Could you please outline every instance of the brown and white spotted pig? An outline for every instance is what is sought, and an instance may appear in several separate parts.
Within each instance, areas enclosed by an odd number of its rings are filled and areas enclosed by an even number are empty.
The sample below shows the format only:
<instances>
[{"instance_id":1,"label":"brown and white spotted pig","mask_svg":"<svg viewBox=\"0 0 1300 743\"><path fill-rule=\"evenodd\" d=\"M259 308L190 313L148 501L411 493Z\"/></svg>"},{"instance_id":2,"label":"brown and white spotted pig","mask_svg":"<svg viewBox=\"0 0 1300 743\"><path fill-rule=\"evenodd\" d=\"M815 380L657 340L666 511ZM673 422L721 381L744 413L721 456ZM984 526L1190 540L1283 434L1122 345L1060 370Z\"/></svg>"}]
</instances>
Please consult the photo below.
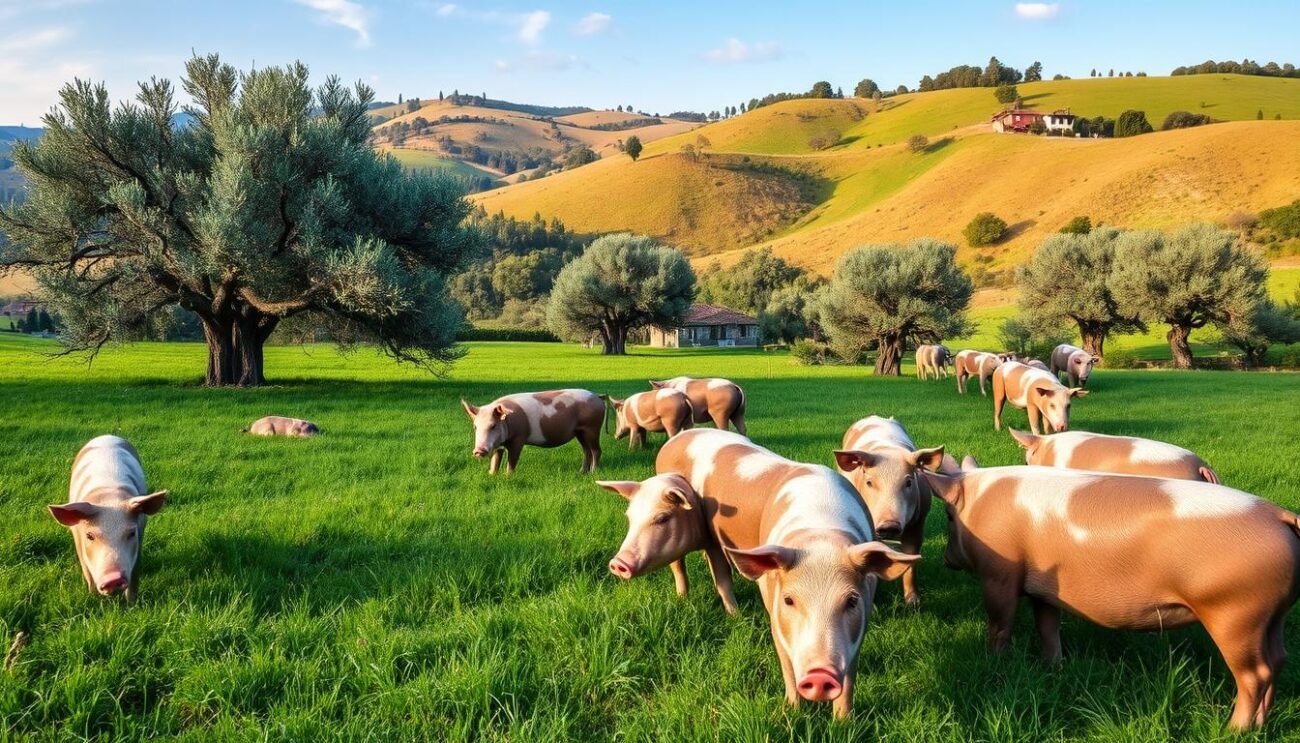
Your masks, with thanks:
<instances>
[{"instance_id":1,"label":"brown and white spotted pig","mask_svg":"<svg viewBox=\"0 0 1300 743\"><path fill-rule=\"evenodd\" d=\"M734 433L696 428L676 436L662 447L656 461L656 472L684 475L696 493L715 537L740 572L757 583L771 620L771 631L782 668L787 701L796 707L802 699L832 702L837 718L851 714L856 660L872 608L878 578L897 579L920 557L900 553L875 540L871 519L849 481L830 468L787 460Z\"/></svg>"},{"instance_id":2,"label":"brown and white spotted pig","mask_svg":"<svg viewBox=\"0 0 1300 743\"><path fill-rule=\"evenodd\" d=\"M994 418L995 430L1001 431L1001 416L1005 403L1009 401L1014 407L1026 410L1031 430L1034 434L1040 434L1040 420L1044 421L1042 428L1050 427L1055 433L1068 430L1071 403L1073 398L1086 396L1088 392L1082 389L1062 386L1055 375L1028 366L1018 362L1008 362L998 367L993 376Z\"/></svg>"},{"instance_id":3,"label":"brown and white spotted pig","mask_svg":"<svg viewBox=\"0 0 1300 743\"><path fill-rule=\"evenodd\" d=\"M917 378L924 380L929 379L932 375L934 379L945 378L949 376L948 368L954 361L948 348L940 344L934 345L921 345L917 347L915 357Z\"/></svg>"},{"instance_id":4,"label":"brown and white spotted pig","mask_svg":"<svg viewBox=\"0 0 1300 743\"><path fill-rule=\"evenodd\" d=\"M665 432L670 438L681 431L693 427L693 413L691 403L685 394L674 389L663 388L630 395L626 400L608 399L615 410L616 422L615 439L621 439L625 436L629 438L629 448L636 448L646 442L647 432Z\"/></svg>"},{"instance_id":5,"label":"brown and white spotted pig","mask_svg":"<svg viewBox=\"0 0 1300 743\"><path fill-rule=\"evenodd\" d=\"M244 433L263 436L311 437L320 433L319 429L314 423L305 420L278 416L267 416L259 419L243 430Z\"/></svg>"},{"instance_id":6,"label":"brown and white spotted pig","mask_svg":"<svg viewBox=\"0 0 1300 743\"><path fill-rule=\"evenodd\" d=\"M745 420L746 398L742 388L729 380L720 378L694 378L680 376L661 381L650 380L650 385L656 389L670 388L685 393L689 399L693 410L695 424L712 422L719 430L727 430L729 422L742 435L747 433Z\"/></svg>"},{"instance_id":7,"label":"brown and white spotted pig","mask_svg":"<svg viewBox=\"0 0 1300 743\"><path fill-rule=\"evenodd\" d=\"M981 394L987 395L986 386L987 381L1001 364L1009 360L1014 360L1015 355L1010 353L996 354L977 351L967 349L958 352L955 357L954 364L956 371L958 393L966 394L969 378L978 377Z\"/></svg>"},{"instance_id":8,"label":"brown and white spotted pig","mask_svg":"<svg viewBox=\"0 0 1300 743\"><path fill-rule=\"evenodd\" d=\"M882 539L899 540L902 553L920 555L931 495L918 470L924 468L957 472L956 462L945 454L943 446L918 450L901 424L894 419L870 416L854 423L844 434L841 449L834 452L838 468L856 488L872 517L876 536ZM920 600L916 585L916 571L907 571L902 578L905 602L916 606Z\"/></svg>"},{"instance_id":9,"label":"brown and white spotted pig","mask_svg":"<svg viewBox=\"0 0 1300 743\"><path fill-rule=\"evenodd\" d=\"M617 577L627 580L669 565L674 573L677 594L684 597L689 590L684 558L692 552L704 550L715 586L728 614L736 613L737 607L733 591L731 566L707 524L699 496L682 475L670 473L655 476L643 481L597 481L598 485L621 495L628 500L627 515L629 530L617 554L609 563L609 570Z\"/></svg>"},{"instance_id":10,"label":"brown and white spotted pig","mask_svg":"<svg viewBox=\"0 0 1300 743\"><path fill-rule=\"evenodd\" d=\"M1065 432L1049 436L1037 436L1010 428L1011 435L1025 451L1026 465L1049 466L1122 474L1141 475L1186 480L1196 480L1219 484L1219 478L1206 462L1192 451L1167 443L1143 438L1107 435L1079 431Z\"/></svg>"},{"instance_id":11,"label":"brown and white spotted pig","mask_svg":"<svg viewBox=\"0 0 1300 743\"><path fill-rule=\"evenodd\" d=\"M506 456L506 473L514 472L524 445L553 448L577 439L583 451L582 473L596 470L601 455L600 436L606 413L605 400L590 391L578 389L548 391L507 395L479 408L462 399L461 404L473 423L475 435L472 453L476 458L491 455L489 474L498 472L503 450Z\"/></svg>"},{"instance_id":12,"label":"brown and white spotted pig","mask_svg":"<svg viewBox=\"0 0 1300 743\"><path fill-rule=\"evenodd\" d=\"M1044 658L1052 662L1061 658L1060 611L1064 608L1108 629L1161 631L1200 622L1218 647L1235 679L1238 694L1230 725L1242 729L1264 724L1284 658L1283 623L1300 590L1300 521L1297 516L1255 496L1211 483L1023 466L976 469L954 477L923 473L947 510L951 521L945 564L974 573L982 584L991 650L1002 651L1010 639L1019 597L1027 594L1032 604Z\"/></svg>"},{"instance_id":13,"label":"brown and white spotted pig","mask_svg":"<svg viewBox=\"0 0 1300 743\"><path fill-rule=\"evenodd\" d=\"M1066 373L1070 387L1086 387L1095 363L1099 362L1100 358L1070 344L1060 344L1053 351L1050 358L1050 370L1053 375L1058 375L1062 372Z\"/></svg>"},{"instance_id":14,"label":"brown and white spotted pig","mask_svg":"<svg viewBox=\"0 0 1300 743\"><path fill-rule=\"evenodd\" d=\"M133 600L138 593L141 547L147 517L158 513L166 503L167 491L148 492L138 453L126 440L111 434L91 439L78 453L72 466L68 504L48 506L51 516L72 531L76 552L87 588L101 595L123 593L128 600Z\"/></svg>"}]
</instances>

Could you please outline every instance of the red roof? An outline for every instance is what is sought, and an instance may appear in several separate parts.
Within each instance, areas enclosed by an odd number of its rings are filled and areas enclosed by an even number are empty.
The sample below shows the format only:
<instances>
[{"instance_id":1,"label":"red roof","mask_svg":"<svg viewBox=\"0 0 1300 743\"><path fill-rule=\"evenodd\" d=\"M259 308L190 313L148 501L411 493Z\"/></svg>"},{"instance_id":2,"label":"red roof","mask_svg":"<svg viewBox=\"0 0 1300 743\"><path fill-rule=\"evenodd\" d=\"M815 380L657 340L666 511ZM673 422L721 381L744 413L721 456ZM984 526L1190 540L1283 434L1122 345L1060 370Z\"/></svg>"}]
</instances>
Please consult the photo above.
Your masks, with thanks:
<instances>
[{"instance_id":1,"label":"red roof","mask_svg":"<svg viewBox=\"0 0 1300 743\"><path fill-rule=\"evenodd\" d=\"M732 324L743 325L757 325L756 319L727 307L698 303L692 305L682 326L707 326Z\"/></svg>"}]
</instances>

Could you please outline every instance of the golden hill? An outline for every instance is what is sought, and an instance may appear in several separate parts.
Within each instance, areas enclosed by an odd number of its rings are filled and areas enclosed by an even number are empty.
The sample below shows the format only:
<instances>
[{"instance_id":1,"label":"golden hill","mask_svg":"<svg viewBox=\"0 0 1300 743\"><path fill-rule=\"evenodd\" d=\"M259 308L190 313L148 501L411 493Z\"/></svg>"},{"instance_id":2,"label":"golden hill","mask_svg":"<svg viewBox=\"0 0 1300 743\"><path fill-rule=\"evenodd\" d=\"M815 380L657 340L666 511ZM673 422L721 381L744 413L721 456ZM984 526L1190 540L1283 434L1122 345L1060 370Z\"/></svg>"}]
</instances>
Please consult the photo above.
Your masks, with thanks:
<instances>
[{"instance_id":1,"label":"golden hill","mask_svg":"<svg viewBox=\"0 0 1300 743\"><path fill-rule=\"evenodd\" d=\"M1169 78L1126 78L1056 81L1020 85L1026 103L1042 111L1068 107L1081 114L1114 116L1128 108L1144 109L1157 128L1170 110L1187 110L1240 121L1116 140L1088 140L993 134L986 122L998 106L989 89L950 90L888 98L880 112L865 100L797 100L766 107L649 145L638 163L624 157L475 196L486 209L520 217L558 217L576 229L589 232L633 230L671 241L697 258L716 254L729 262L739 249L764 245L801 264L826 272L846 249L869 242L894 242L931 235L963 245L962 228L977 212L992 211L1013 226L1007 241L985 252L997 265L1018 261L1042 239L1076 215L1126 227L1167 227L1195 220L1220 220L1237 210L1256 211L1294 200L1300 192L1300 122L1300 80L1222 75ZM741 194L728 191L740 181L723 179L699 191L697 167L743 164L764 176L766 188ZM929 136L932 144L923 154L912 154L902 143L917 132ZM811 141L834 131L840 144L818 152ZM703 144L707 154L697 163L677 152ZM797 191L804 200L793 207L775 201ZM1254 121L1259 110L1289 119ZM744 203L745 220L723 213ZM772 187L781 178L790 181L787 190ZM972 260L975 252L964 248L963 259ZM724 225L740 222L735 234Z\"/></svg>"}]
</instances>

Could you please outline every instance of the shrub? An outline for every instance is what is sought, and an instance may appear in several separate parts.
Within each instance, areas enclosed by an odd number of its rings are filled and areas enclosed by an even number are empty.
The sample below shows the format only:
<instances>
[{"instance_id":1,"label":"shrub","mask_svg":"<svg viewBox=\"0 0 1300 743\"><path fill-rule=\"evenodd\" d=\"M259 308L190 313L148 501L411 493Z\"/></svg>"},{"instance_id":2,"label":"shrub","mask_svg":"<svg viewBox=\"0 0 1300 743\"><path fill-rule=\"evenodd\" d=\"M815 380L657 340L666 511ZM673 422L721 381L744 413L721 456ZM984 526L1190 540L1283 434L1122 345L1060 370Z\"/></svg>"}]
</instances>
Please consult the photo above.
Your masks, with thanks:
<instances>
[{"instance_id":1,"label":"shrub","mask_svg":"<svg viewBox=\"0 0 1300 743\"><path fill-rule=\"evenodd\" d=\"M1008 318L1001 323L997 331L997 335L1001 346L1001 350L1015 352L1019 357L1030 358L1047 359L1056 346L1072 341L1071 335L1058 328L1045 332L1036 332L1027 321L1019 318Z\"/></svg>"},{"instance_id":2,"label":"shrub","mask_svg":"<svg viewBox=\"0 0 1300 743\"><path fill-rule=\"evenodd\" d=\"M1084 235L1089 234L1092 230L1092 226L1090 218L1084 214L1073 218L1063 227L1058 231L1063 234L1073 234Z\"/></svg>"},{"instance_id":3,"label":"shrub","mask_svg":"<svg viewBox=\"0 0 1300 743\"><path fill-rule=\"evenodd\" d=\"M929 146L929 140L925 135L919 134L914 134L907 141L907 146L910 151L918 154L926 151Z\"/></svg>"},{"instance_id":4,"label":"shrub","mask_svg":"<svg viewBox=\"0 0 1300 743\"><path fill-rule=\"evenodd\" d=\"M1138 135L1152 132L1153 128L1146 118L1145 112L1129 109L1120 114L1114 125L1114 136L1118 138Z\"/></svg>"},{"instance_id":5,"label":"shrub","mask_svg":"<svg viewBox=\"0 0 1300 743\"><path fill-rule=\"evenodd\" d=\"M1034 135L1042 135L1047 133L1047 125L1041 117L1035 119L1030 125L1028 131Z\"/></svg>"},{"instance_id":6,"label":"shrub","mask_svg":"<svg viewBox=\"0 0 1300 743\"><path fill-rule=\"evenodd\" d=\"M1276 233L1279 238L1288 239L1300 237L1300 199L1288 205L1262 211L1259 215L1260 224Z\"/></svg>"},{"instance_id":7,"label":"shrub","mask_svg":"<svg viewBox=\"0 0 1300 743\"><path fill-rule=\"evenodd\" d=\"M468 325L456 333L456 342L486 341L509 342L532 342L555 343L561 340L548 330L528 328L487 328Z\"/></svg>"},{"instance_id":8,"label":"shrub","mask_svg":"<svg viewBox=\"0 0 1300 743\"><path fill-rule=\"evenodd\" d=\"M1114 369L1134 369L1146 367L1147 363L1134 352L1125 350L1112 350L1105 356L1105 364L1107 368Z\"/></svg>"},{"instance_id":9,"label":"shrub","mask_svg":"<svg viewBox=\"0 0 1300 743\"><path fill-rule=\"evenodd\" d=\"M798 364L810 366L836 363L837 357L827 344L805 339L795 342L790 349L790 356Z\"/></svg>"},{"instance_id":10,"label":"shrub","mask_svg":"<svg viewBox=\"0 0 1300 743\"><path fill-rule=\"evenodd\" d=\"M1016 86L1012 84L1004 84L999 86L995 90L995 97L1000 103L1009 104L1017 100L1019 96Z\"/></svg>"},{"instance_id":11,"label":"shrub","mask_svg":"<svg viewBox=\"0 0 1300 743\"><path fill-rule=\"evenodd\" d=\"M995 244L1002 238L1008 227L1007 223L990 212L985 212L976 215L962 232L972 247L981 247Z\"/></svg>"},{"instance_id":12,"label":"shrub","mask_svg":"<svg viewBox=\"0 0 1300 743\"><path fill-rule=\"evenodd\" d=\"M818 150L823 150L835 146L840 143L841 136L839 132L832 129L813 137L808 141L808 145L811 149Z\"/></svg>"},{"instance_id":13,"label":"shrub","mask_svg":"<svg viewBox=\"0 0 1300 743\"><path fill-rule=\"evenodd\" d=\"M1204 114L1196 114L1185 111L1174 111L1167 115L1161 127L1162 130L1168 130L1194 127L1214 123L1215 120L1209 116Z\"/></svg>"}]
</instances>

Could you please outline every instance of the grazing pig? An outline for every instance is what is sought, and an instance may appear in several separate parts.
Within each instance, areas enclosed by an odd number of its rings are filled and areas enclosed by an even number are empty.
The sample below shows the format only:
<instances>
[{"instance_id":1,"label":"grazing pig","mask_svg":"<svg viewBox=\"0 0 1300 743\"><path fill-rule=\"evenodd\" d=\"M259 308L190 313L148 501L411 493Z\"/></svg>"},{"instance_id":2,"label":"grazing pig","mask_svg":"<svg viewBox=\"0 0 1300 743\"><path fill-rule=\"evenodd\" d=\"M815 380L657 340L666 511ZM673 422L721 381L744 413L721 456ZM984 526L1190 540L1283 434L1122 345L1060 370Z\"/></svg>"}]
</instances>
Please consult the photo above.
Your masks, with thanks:
<instances>
[{"instance_id":1,"label":"grazing pig","mask_svg":"<svg viewBox=\"0 0 1300 743\"><path fill-rule=\"evenodd\" d=\"M1026 464L1096 471L1118 474L1129 474L1185 480L1198 480L1219 485L1218 476L1204 460L1189 450L1167 443L1143 438L1107 435L1085 432L1066 432L1046 437L1033 435L1010 429L1011 435L1025 451Z\"/></svg>"},{"instance_id":2,"label":"grazing pig","mask_svg":"<svg viewBox=\"0 0 1300 743\"><path fill-rule=\"evenodd\" d=\"M699 497L689 483L680 475L671 473L654 476L641 482L629 481L598 481L597 485L620 494L629 501L627 511L629 531L618 552L609 564L610 571L625 581L669 565L674 575L678 595L685 596L689 590L684 558L689 553L701 550L705 552L716 589L728 614L736 613L737 607L732 588L732 573L730 564L707 524Z\"/></svg>"},{"instance_id":3,"label":"grazing pig","mask_svg":"<svg viewBox=\"0 0 1300 743\"><path fill-rule=\"evenodd\" d=\"M945 378L949 376L948 368L953 362L950 350L942 345L921 345L917 347L915 356L917 377L922 380L929 379L932 373L934 379Z\"/></svg>"},{"instance_id":4,"label":"grazing pig","mask_svg":"<svg viewBox=\"0 0 1300 743\"><path fill-rule=\"evenodd\" d=\"M1060 615L1062 607L1106 628L1161 632L1200 621L1218 647L1237 683L1237 699L1230 725L1242 729L1264 724L1284 658L1283 623L1300 590L1300 517L1246 493L1209 483L1036 467L1018 466L977 469L952 477L923 473L949 513L950 534L944 560L949 566L974 572L982 585L990 649L1000 651L1008 644L1020 595L1030 596L1044 658L1052 662L1061 658Z\"/></svg>"},{"instance_id":5,"label":"grazing pig","mask_svg":"<svg viewBox=\"0 0 1300 743\"><path fill-rule=\"evenodd\" d=\"M994 418L995 430L1001 431L1001 416L1005 403L1009 400L1014 407L1026 410L1031 430L1035 435L1040 434L1040 418L1045 420L1044 428L1050 426L1053 431L1060 432L1068 429L1071 403L1073 398L1087 396L1087 390L1064 387L1052 373L1039 370L1018 362L1007 362L998 367L993 376Z\"/></svg>"},{"instance_id":6,"label":"grazing pig","mask_svg":"<svg viewBox=\"0 0 1300 743\"><path fill-rule=\"evenodd\" d=\"M1014 360L1014 354L1009 353L997 354L968 350L959 351L955 357L954 364L956 368L958 392L962 394L966 394L968 381L972 377L978 377L981 394L987 395L986 386L987 381L1001 364L1008 360Z\"/></svg>"},{"instance_id":7,"label":"grazing pig","mask_svg":"<svg viewBox=\"0 0 1300 743\"><path fill-rule=\"evenodd\" d=\"M844 434L841 449L834 452L838 468L856 488L872 517L876 536L885 539L898 539L903 553L920 555L931 495L917 470L926 467L938 470L946 461L943 447L918 450L902 426L894 419L871 416L855 422ZM910 605L919 605L915 571L908 571L903 576L904 599ZM955 463L949 459L949 468L955 470Z\"/></svg>"},{"instance_id":8,"label":"grazing pig","mask_svg":"<svg viewBox=\"0 0 1300 743\"><path fill-rule=\"evenodd\" d=\"M720 378L693 378L681 376L661 381L649 380L654 389L672 388L686 394L692 406L695 424L712 422L719 430L727 430L729 421L741 435L747 434L745 421L746 399L743 389L731 381Z\"/></svg>"},{"instance_id":9,"label":"grazing pig","mask_svg":"<svg viewBox=\"0 0 1300 743\"><path fill-rule=\"evenodd\" d=\"M503 450L507 457L506 473L514 473L522 449L526 444L546 448L558 447L576 438L583 451L582 473L596 470L601 454L600 435L606 412L604 400L594 393L579 388L531 393L521 393L504 396L480 408L461 399L461 404L474 425L475 437L472 453L476 458L491 455L489 473L494 475L498 471Z\"/></svg>"},{"instance_id":10,"label":"grazing pig","mask_svg":"<svg viewBox=\"0 0 1300 743\"><path fill-rule=\"evenodd\" d=\"M615 438L620 439L627 436L629 440L629 448L633 449L646 442L647 432L665 432L670 438L679 432L693 427L693 414L691 402L684 393L669 387L633 394L625 400L608 399L615 410L616 420Z\"/></svg>"},{"instance_id":11,"label":"grazing pig","mask_svg":"<svg viewBox=\"0 0 1300 743\"><path fill-rule=\"evenodd\" d=\"M259 419L243 430L244 433L263 436L311 437L320 433L319 428L312 422L300 419L277 416L267 416Z\"/></svg>"},{"instance_id":12,"label":"grazing pig","mask_svg":"<svg viewBox=\"0 0 1300 743\"><path fill-rule=\"evenodd\" d=\"M1062 372L1066 373L1070 387L1086 387L1095 363L1099 362L1100 358L1070 344L1060 344L1053 351L1050 358L1051 363L1050 370L1053 375L1058 375Z\"/></svg>"},{"instance_id":13,"label":"grazing pig","mask_svg":"<svg viewBox=\"0 0 1300 743\"><path fill-rule=\"evenodd\" d=\"M655 461L658 474L677 473L686 478L698 496L711 531L741 573L757 582L771 621L771 631L782 668L787 701L796 707L801 699L832 702L837 718L851 714L856 659L871 610L878 578L897 579L920 557L900 553L875 540L871 519L849 481L830 468L791 461L762 448L742 436L724 431L696 429L679 434L664 445Z\"/></svg>"},{"instance_id":14,"label":"grazing pig","mask_svg":"<svg viewBox=\"0 0 1300 743\"><path fill-rule=\"evenodd\" d=\"M158 513L166 503L167 491L148 493L138 453L126 440L111 434L91 439L77 454L72 467L68 504L48 506L51 515L60 523L70 528L84 580L91 591L103 595L123 593L128 600L133 600L138 592L141 546L147 517Z\"/></svg>"}]
</instances>

